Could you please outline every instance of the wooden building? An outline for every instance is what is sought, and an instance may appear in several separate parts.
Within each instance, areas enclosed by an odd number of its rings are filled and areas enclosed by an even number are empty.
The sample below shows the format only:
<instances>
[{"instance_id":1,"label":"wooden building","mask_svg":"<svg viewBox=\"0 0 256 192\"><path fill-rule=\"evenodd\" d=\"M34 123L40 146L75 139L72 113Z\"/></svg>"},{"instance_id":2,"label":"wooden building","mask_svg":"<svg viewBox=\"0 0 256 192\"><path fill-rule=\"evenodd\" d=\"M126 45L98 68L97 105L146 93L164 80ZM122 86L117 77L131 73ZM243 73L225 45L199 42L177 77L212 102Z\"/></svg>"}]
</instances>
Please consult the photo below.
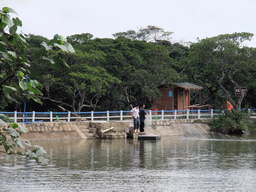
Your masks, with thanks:
<instances>
[{"instance_id":1,"label":"wooden building","mask_svg":"<svg viewBox=\"0 0 256 192\"><path fill-rule=\"evenodd\" d=\"M162 95L161 97L153 101L153 106L159 110L185 110L190 109L190 96L191 90L199 90L199 98L200 96L200 90L204 88L203 87L189 83L176 83L172 84L163 84L158 86L158 88Z\"/></svg>"}]
</instances>

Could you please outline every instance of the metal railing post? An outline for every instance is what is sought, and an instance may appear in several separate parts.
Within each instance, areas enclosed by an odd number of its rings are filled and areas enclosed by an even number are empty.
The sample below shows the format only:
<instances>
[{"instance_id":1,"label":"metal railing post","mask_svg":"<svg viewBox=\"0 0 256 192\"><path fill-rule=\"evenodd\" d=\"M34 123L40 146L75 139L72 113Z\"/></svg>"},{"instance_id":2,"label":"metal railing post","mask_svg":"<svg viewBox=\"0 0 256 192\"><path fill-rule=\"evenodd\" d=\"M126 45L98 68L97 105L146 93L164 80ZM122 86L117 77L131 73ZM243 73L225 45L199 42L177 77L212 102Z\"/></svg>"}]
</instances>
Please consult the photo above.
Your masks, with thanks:
<instances>
[{"instance_id":1,"label":"metal railing post","mask_svg":"<svg viewBox=\"0 0 256 192\"><path fill-rule=\"evenodd\" d=\"M92 110L91 113L91 121L93 121L93 115L94 115Z\"/></svg>"},{"instance_id":2,"label":"metal railing post","mask_svg":"<svg viewBox=\"0 0 256 192\"><path fill-rule=\"evenodd\" d=\"M201 116L200 112L200 109L198 109L198 118L199 120Z\"/></svg>"},{"instance_id":3,"label":"metal railing post","mask_svg":"<svg viewBox=\"0 0 256 192\"><path fill-rule=\"evenodd\" d=\"M120 114L120 119L122 122L123 118L123 111L121 109Z\"/></svg>"},{"instance_id":4,"label":"metal railing post","mask_svg":"<svg viewBox=\"0 0 256 192\"><path fill-rule=\"evenodd\" d=\"M189 119L189 109L187 109L187 119Z\"/></svg>"},{"instance_id":5,"label":"metal railing post","mask_svg":"<svg viewBox=\"0 0 256 192\"><path fill-rule=\"evenodd\" d=\"M211 109L211 118L213 118L213 109Z\"/></svg>"},{"instance_id":6,"label":"metal railing post","mask_svg":"<svg viewBox=\"0 0 256 192\"><path fill-rule=\"evenodd\" d=\"M109 121L109 111L107 111L107 121Z\"/></svg>"},{"instance_id":7,"label":"metal railing post","mask_svg":"<svg viewBox=\"0 0 256 192\"><path fill-rule=\"evenodd\" d=\"M35 111L33 111L32 118L32 122L35 122Z\"/></svg>"},{"instance_id":8,"label":"metal railing post","mask_svg":"<svg viewBox=\"0 0 256 192\"><path fill-rule=\"evenodd\" d=\"M68 122L70 122L71 114L70 110L69 112L68 110Z\"/></svg>"},{"instance_id":9,"label":"metal railing post","mask_svg":"<svg viewBox=\"0 0 256 192\"><path fill-rule=\"evenodd\" d=\"M150 110L149 113L150 121L152 121L152 110Z\"/></svg>"},{"instance_id":10,"label":"metal railing post","mask_svg":"<svg viewBox=\"0 0 256 192\"><path fill-rule=\"evenodd\" d=\"M177 118L177 110L175 110L174 117L175 121Z\"/></svg>"},{"instance_id":11,"label":"metal railing post","mask_svg":"<svg viewBox=\"0 0 256 192\"><path fill-rule=\"evenodd\" d=\"M164 120L164 110L162 110L162 115L161 113L162 117L162 120Z\"/></svg>"},{"instance_id":12,"label":"metal railing post","mask_svg":"<svg viewBox=\"0 0 256 192\"><path fill-rule=\"evenodd\" d=\"M51 110L50 115L50 122L53 122L53 115Z\"/></svg>"},{"instance_id":13,"label":"metal railing post","mask_svg":"<svg viewBox=\"0 0 256 192\"><path fill-rule=\"evenodd\" d=\"M14 122L17 123L17 111L15 111L14 114Z\"/></svg>"}]
</instances>

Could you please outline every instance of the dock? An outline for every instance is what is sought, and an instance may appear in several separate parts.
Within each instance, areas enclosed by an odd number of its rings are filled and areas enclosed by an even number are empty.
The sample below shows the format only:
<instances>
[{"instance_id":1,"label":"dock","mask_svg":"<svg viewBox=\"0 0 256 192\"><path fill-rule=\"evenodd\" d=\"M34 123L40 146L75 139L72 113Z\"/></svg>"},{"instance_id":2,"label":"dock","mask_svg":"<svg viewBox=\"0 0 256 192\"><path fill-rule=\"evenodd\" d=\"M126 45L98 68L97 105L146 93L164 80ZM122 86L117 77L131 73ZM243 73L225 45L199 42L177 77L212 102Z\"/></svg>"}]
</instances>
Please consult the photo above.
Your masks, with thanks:
<instances>
[{"instance_id":1,"label":"dock","mask_svg":"<svg viewBox=\"0 0 256 192\"><path fill-rule=\"evenodd\" d=\"M138 140L157 140L161 139L161 136L159 135L139 135L138 138Z\"/></svg>"},{"instance_id":2,"label":"dock","mask_svg":"<svg viewBox=\"0 0 256 192\"><path fill-rule=\"evenodd\" d=\"M146 140L157 140L161 139L161 136L159 135L146 135L146 134L145 132L142 132L138 133L128 133L127 136L128 140L129 138L131 139Z\"/></svg>"}]
</instances>

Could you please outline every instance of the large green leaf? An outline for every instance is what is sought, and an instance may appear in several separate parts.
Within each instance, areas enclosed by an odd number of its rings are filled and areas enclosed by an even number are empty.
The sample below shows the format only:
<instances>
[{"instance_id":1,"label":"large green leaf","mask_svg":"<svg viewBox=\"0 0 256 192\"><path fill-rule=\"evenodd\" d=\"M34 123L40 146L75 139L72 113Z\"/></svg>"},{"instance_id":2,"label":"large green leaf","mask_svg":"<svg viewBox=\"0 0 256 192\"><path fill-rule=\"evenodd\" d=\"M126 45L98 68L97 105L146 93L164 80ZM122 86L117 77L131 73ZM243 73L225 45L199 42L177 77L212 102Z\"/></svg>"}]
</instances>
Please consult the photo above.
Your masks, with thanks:
<instances>
[{"instance_id":1,"label":"large green leaf","mask_svg":"<svg viewBox=\"0 0 256 192\"><path fill-rule=\"evenodd\" d=\"M37 157L37 154L32 152L29 150L27 150L25 154L27 156L31 158L32 158L32 159Z\"/></svg>"},{"instance_id":2,"label":"large green leaf","mask_svg":"<svg viewBox=\"0 0 256 192\"><path fill-rule=\"evenodd\" d=\"M50 57L47 57L43 56L42 59L47 60L51 62L51 64L55 64L54 60Z\"/></svg>"},{"instance_id":3,"label":"large green leaf","mask_svg":"<svg viewBox=\"0 0 256 192\"><path fill-rule=\"evenodd\" d=\"M2 53L3 59L3 60L7 60L12 61L12 60L7 53L8 52L4 52Z\"/></svg>"},{"instance_id":4,"label":"large green leaf","mask_svg":"<svg viewBox=\"0 0 256 192\"><path fill-rule=\"evenodd\" d=\"M15 141L18 146L19 147L25 149L24 145L23 145L21 140L18 138L16 138Z\"/></svg>"},{"instance_id":5,"label":"large green leaf","mask_svg":"<svg viewBox=\"0 0 256 192\"><path fill-rule=\"evenodd\" d=\"M12 123L11 126L11 127L15 129L19 127L20 126L16 123Z\"/></svg>"},{"instance_id":6,"label":"large green leaf","mask_svg":"<svg viewBox=\"0 0 256 192\"><path fill-rule=\"evenodd\" d=\"M17 74L21 77L25 76L24 75L24 73L20 71L18 71Z\"/></svg>"},{"instance_id":7,"label":"large green leaf","mask_svg":"<svg viewBox=\"0 0 256 192\"><path fill-rule=\"evenodd\" d=\"M7 123L1 119L1 115L2 115L4 114L0 114L0 127L3 126L7 126Z\"/></svg>"},{"instance_id":8,"label":"large green leaf","mask_svg":"<svg viewBox=\"0 0 256 192\"><path fill-rule=\"evenodd\" d=\"M16 33L18 28L17 25L13 25L12 28L11 26L9 30L10 34L12 34L12 35Z\"/></svg>"},{"instance_id":9,"label":"large green leaf","mask_svg":"<svg viewBox=\"0 0 256 192\"><path fill-rule=\"evenodd\" d=\"M31 143L28 141L23 141L24 144L28 146L31 146Z\"/></svg>"},{"instance_id":10,"label":"large green leaf","mask_svg":"<svg viewBox=\"0 0 256 192\"><path fill-rule=\"evenodd\" d=\"M47 51L52 49L52 46L48 46L45 42L42 42L41 44L44 48L45 46L45 48Z\"/></svg>"},{"instance_id":11,"label":"large green leaf","mask_svg":"<svg viewBox=\"0 0 256 192\"><path fill-rule=\"evenodd\" d=\"M63 45L57 44L59 43L54 43L54 46L59 47L62 51L67 52L67 48Z\"/></svg>"},{"instance_id":12,"label":"large green leaf","mask_svg":"<svg viewBox=\"0 0 256 192\"><path fill-rule=\"evenodd\" d=\"M8 8L8 11L17 15L18 15L16 11L14 9L10 8Z\"/></svg>"},{"instance_id":13,"label":"large green leaf","mask_svg":"<svg viewBox=\"0 0 256 192\"><path fill-rule=\"evenodd\" d=\"M23 62L21 63L28 67L32 66L30 64L26 62Z\"/></svg>"},{"instance_id":14,"label":"large green leaf","mask_svg":"<svg viewBox=\"0 0 256 192\"><path fill-rule=\"evenodd\" d=\"M12 26L13 24L13 22L10 16L11 15L5 15L5 18L4 16L3 20L7 25Z\"/></svg>"},{"instance_id":15,"label":"large green leaf","mask_svg":"<svg viewBox=\"0 0 256 192\"><path fill-rule=\"evenodd\" d=\"M15 52L13 51L7 51L7 53L13 57L17 58L17 56Z\"/></svg>"},{"instance_id":16,"label":"large green leaf","mask_svg":"<svg viewBox=\"0 0 256 192\"><path fill-rule=\"evenodd\" d=\"M64 45L66 47L67 51L72 52L70 53L75 53L75 51L71 44L67 42L65 42Z\"/></svg>"},{"instance_id":17,"label":"large green leaf","mask_svg":"<svg viewBox=\"0 0 256 192\"><path fill-rule=\"evenodd\" d=\"M5 43L1 41L0 44L0 51L6 51L6 44Z\"/></svg>"},{"instance_id":18,"label":"large green leaf","mask_svg":"<svg viewBox=\"0 0 256 192\"><path fill-rule=\"evenodd\" d=\"M35 94L43 96L41 95L43 95L42 92L37 89L38 88L31 87L31 89L30 90Z\"/></svg>"},{"instance_id":19,"label":"large green leaf","mask_svg":"<svg viewBox=\"0 0 256 192\"><path fill-rule=\"evenodd\" d=\"M9 12L9 7L4 7L1 9L5 12L3 13L9 13L10 11Z\"/></svg>"},{"instance_id":20,"label":"large green leaf","mask_svg":"<svg viewBox=\"0 0 256 192\"><path fill-rule=\"evenodd\" d=\"M17 91L18 90L14 87L8 86L4 86L3 89L4 92L9 93L13 91Z\"/></svg>"},{"instance_id":21,"label":"large green leaf","mask_svg":"<svg viewBox=\"0 0 256 192\"><path fill-rule=\"evenodd\" d=\"M42 101L37 97L35 96L33 97L29 97L32 99L36 102L42 105Z\"/></svg>"},{"instance_id":22,"label":"large green leaf","mask_svg":"<svg viewBox=\"0 0 256 192\"><path fill-rule=\"evenodd\" d=\"M22 124L18 123L18 125L21 131L25 133L27 133L27 128Z\"/></svg>"},{"instance_id":23,"label":"large green leaf","mask_svg":"<svg viewBox=\"0 0 256 192\"><path fill-rule=\"evenodd\" d=\"M38 81L36 80L30 80L30 85L35 88L38 84Z\"/></svg>"},{"instance_id":24,"label":"large green leaf","mask_svg":"<svg viewBox=\"0 0 256 192\"><path fill-rule=\"evenodd\" d=\"M13 23L18 26L22 27L22 21L18 18L13 18Z\"/></svg>"},{"instance_id":25,"label":"large green leaf","mask_svg":"<svg viewBox=\"0 0 256 192\"><path fill-rule=\"evenodd\" d=\"M17 100L16 100L12 97L11 96L9 93L5 93L5 97L11 102L15 102L18 103Z\"/></svg>"},{"instance_id":26,"label":"large green leaf","mask_svg":"<svg viewBox=\"0 0 256 192\"><path fill-rule=\"evenodd\" d=\"M42 146L36 145L31 146L34 148L36 148L36 150L38 154L42 155L46 154L46 152Z\"/></svg>"},{"instance_id":27,"label":"large green leaf","mask_svg":"<svg viewBox=\"0 0 256 192\"><path fill-rule=\"evenodd\" d=\"M54 37L54 40L58 40L64 43L65 42L67 42L67 39L61 35L56 34Z\"/></svg>"},{"instance_id":28,"label":"large green leaf","mask_svg":"<svg viewBox=\"0 0 256 192\"><path fill-rule=\"evenodd\" d=\"M20 86L22 90L27 90L28 87L26 82L22 80L20 81L19 82L19 86Z\"/></svg>"},{"instance_id":29,"label":"large green leaf","mask_svg":"<svg viewBox=\"0 0 256 192\"><path fill-rule=\"evenodd\" d=\"M12 128L9 128L7 129L9 134L14 137L19 137L20 135L20 133L16 130Z\"/></svg>"}]
</instances>

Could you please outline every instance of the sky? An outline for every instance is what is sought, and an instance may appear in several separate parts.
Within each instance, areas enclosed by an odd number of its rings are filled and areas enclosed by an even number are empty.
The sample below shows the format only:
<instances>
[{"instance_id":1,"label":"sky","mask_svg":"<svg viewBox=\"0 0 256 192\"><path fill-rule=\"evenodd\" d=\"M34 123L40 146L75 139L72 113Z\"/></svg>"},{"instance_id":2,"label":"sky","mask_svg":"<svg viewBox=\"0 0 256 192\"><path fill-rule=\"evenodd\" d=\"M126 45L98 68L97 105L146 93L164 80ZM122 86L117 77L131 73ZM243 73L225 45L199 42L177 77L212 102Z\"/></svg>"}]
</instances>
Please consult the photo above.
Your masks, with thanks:
<instances>
[{"instance_id":1,"label":"sky","mask_svg":"<svg viewBox=\"0 0 256 192\"><path fill-rule=\"evenodd\" d=\"M131 0L127 1L117 0L0 0L0 6L13 8L18 14L23 23L22 32L43 36L51 40L56 33L65 37L76 34L87 33L91 33L94 37L105 38L113 38L112 34L132 30L136 31L140 28L144 28L149 25L157 26L164 29L165 31L174 32L171 41L183 43L190 42L197 42L197 38L201 39L216 36L222 34L230 34L236 32L249 32L256 35L256 0L157 0ZM256 47L256 36L252 41L244 45L251 47Z\"/></svg>"}]
</instances>

